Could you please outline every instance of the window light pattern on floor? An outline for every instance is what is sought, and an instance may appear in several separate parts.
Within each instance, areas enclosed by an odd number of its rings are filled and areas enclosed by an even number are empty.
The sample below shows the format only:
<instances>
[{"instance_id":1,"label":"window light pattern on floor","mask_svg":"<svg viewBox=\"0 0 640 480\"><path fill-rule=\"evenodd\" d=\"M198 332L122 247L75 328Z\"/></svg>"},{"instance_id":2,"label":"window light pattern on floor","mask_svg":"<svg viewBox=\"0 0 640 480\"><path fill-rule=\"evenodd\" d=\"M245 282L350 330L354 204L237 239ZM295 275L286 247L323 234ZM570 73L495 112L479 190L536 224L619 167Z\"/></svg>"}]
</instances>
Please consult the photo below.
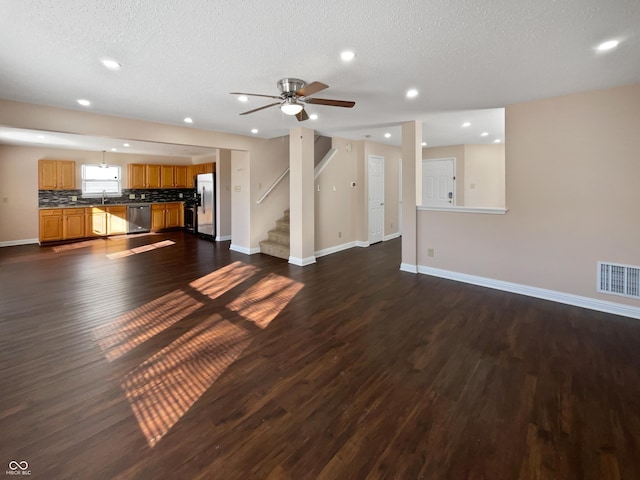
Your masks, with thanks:
<instances>
[{"instance_id":1,"label":"window light pattern on floor","mask_svg":"<svg viewBox=\"0 0 640 480\"><path fill-rule=\"evenodd\" d=\"M93 333L95 339L109 361L119 358L137 346L161 332L192 313L203 305L192 297L180 290L172 292L144 305L117 318L108 324L96 328Z\"/></svg>"},{"instance_id":2,"label":"window light pattern on floor","mask_svg":"<svg viewBox=\"0 0 640 480\"><path fill-rule=\"evenodd\" d=\"M269 324L281 311L299 291L303 288L303 284L288 278L274 274L270 274L250 288L226 306L230 310L236 312L262 329L266 328Z\"/></svg>"},{"instance_id":3,"label":"window light pattern on floor","mask_svg":"<svg viewBox=\"0 0 640 480\"><path fill-rule=\"evenodd\" d=\"M168 346L155 354L126 376L122 384L124 391L142 431L149 445L153 447L239 356L250 343L246 330L223 319L216 314L190 330Z\"/></svg>"},{"instance_id":4,"label":"window light pattern on floor","mask_svg":"<svg viewBox=\"0 0 640 480\"><path fill-rule=\"evenodd\" d=\"M112 259L116 259L125 257L140 253L141 253L172 245L176 243L169 240L158 242L151 244L141 246L118 252L107 254L107 258Z\"/></svg>"},{"instance_id":5,"label":"window light pattern on floor","mask_svg":"<svg viewBox=\"0 0 640 480\"><path fill-rule=\"evenodd\" d=\"M202 294L207 296L212 299L215 299L251 277L259 271L256 267L237 261L217 270L190 283L189 286L195 289Z\"/></svg>"}]
</instances>

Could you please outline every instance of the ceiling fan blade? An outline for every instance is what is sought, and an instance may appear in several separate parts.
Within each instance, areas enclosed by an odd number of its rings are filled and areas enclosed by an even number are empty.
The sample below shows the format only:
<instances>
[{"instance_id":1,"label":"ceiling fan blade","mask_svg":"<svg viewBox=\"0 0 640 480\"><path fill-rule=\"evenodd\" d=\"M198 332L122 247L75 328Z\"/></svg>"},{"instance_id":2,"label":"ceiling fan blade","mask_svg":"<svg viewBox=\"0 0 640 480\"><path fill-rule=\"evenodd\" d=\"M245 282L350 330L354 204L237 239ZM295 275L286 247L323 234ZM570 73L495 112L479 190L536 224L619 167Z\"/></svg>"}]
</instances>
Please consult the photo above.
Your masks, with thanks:
<instances>
[{"instance_id":1,"label":"ceiling fan blade","mask_svg":"<svg viewBox=\"0 0 640 480\"><path fill-rule=\"evenodd\" d=\"M303 87L295 92L296 95L304 97L312 95L321 91L328 88L328 85L320 82L315 81Z\"/></svg>"},{"instance_id":2,"label":"ceiling fan blade","mask_svg":"<svg viewBox=\"0 0 640 480\"><path fill-rule=\"evenodd\" d=\"M355 105L355 101L350 101L336 100L328 99L313 98L305 100L306 103L313 104L332 106L351 108Z\"/></svg>"},{"instance_id":3,"label":"ceiling fan blade","mask_svg":"<svg viewBox=\"0 0 640 480\"><path fill-rule=\"evenodd\" d=\"M297 117L298 121L305 121L309 119L309 117L305 110L303 109L297 114L296 115L296 119Z\"/></svg>"},{"instance_id":4,"label":"ceiling fan blade","mask_svg":"<svg viewBox=\"0 0 640 480\"><path fill-rule=\"evenodd\" d=\"M276 96L263 94L257 94L238 92L230 92L230 94L235 95L240 95L253 96L271 98L278 99L282 98L280 96Z\"/></svg>"},{"instance_id":5,"label":"ceiling fan blade","mask_svg":"<svg viewBox=\"0 0 640 480\"><path fill-rule=\"evenodd\" d=\"M245 115L253 113L270 107L281 104L279 103L281 102L278 102L270 104L251 110L239 114L241 115Z\"/></svg>"}]
</instances>

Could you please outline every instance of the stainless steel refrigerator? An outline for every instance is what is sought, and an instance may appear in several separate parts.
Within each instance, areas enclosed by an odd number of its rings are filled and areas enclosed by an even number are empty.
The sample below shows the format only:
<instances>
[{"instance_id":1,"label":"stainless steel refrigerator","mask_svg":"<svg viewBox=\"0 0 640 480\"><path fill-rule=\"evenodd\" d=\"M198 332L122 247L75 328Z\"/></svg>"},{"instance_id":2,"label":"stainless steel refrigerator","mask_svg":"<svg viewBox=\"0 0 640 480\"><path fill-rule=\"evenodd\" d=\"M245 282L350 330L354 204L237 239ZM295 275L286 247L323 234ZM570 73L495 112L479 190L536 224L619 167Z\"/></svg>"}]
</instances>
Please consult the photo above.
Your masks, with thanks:
<instances>
[{"instance_id":1,"label":"stainless steel refrigerator","mask_svg":"<svg viewBox=\"0 0 640 480\"><path fill-rule=\"evenodd\" d=\"M197 220L197 233L211 238L215 240L216 233L215 194L215 174L211 173L205 174L198 174L196 178L196 185L198 197Z\"/></svg>"}]
</instances>

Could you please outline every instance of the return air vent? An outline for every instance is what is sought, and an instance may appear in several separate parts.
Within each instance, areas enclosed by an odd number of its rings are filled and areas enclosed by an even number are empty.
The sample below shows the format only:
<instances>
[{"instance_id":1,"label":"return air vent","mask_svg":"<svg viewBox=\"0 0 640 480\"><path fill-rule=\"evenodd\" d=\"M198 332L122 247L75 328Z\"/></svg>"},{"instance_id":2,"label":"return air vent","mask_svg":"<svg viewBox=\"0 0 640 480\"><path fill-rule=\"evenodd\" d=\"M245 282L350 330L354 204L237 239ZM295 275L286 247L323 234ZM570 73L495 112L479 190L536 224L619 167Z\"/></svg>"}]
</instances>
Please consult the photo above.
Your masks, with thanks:
<instances>
[{"instance_id":1,"label":"return air vent","mask_svg":"<svg viewBox=\"0 0 640 480\"><path fill-rule=\"evenodd\" d=\"M634 266L598 262L598 279L597 277L598 287L596 291L640 299L640 267Z\"/></svg>"}]
</instances>

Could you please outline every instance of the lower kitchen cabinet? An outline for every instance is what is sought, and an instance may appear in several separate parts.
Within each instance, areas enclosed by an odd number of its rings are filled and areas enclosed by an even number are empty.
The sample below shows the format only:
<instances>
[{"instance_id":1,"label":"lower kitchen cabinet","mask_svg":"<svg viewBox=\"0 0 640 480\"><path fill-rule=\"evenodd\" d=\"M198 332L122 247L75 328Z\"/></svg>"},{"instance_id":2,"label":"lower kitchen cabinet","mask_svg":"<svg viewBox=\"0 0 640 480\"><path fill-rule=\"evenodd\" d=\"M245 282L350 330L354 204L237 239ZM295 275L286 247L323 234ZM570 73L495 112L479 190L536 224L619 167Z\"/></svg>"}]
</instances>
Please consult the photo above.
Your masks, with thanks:
<instances>
[{"instance_id":1,"label":"lower kitchen cabinet","mask_svg":"<svg viewBox=\"0 0 640 480\"><path fill-rule=\"evenodd\" d=\"M85 208L85 215L86 220L85 231L85 237L98 237L107 235L107 218L106 209L103 207L94 207L90 208Z\"/></svg>"},{"instance_id":2,"label":"lower kitchen cabinet","mask_svg":"<svg viewBox=\"0 0 640 480\"><path fill-rule=\"evenodd\" d=\"M125 234L127 233L127 229L126 206L114 206L106 208L107 218L107 235Z\"/></svg>"},{"instance_id":3,"label":"lower kitchen cabinet","mask_svg":"<svg viewBox=\"0 0 640 480\"><path fill-rule=\"evenodd\" d=\"M105 207L93 207L85 209L86 226L85 233L85 237L96 237L110 235L127 234L126 206L107 206Z\"/></svg>"},{"instance_id":4,"label":"lower kitchen cabinet","mask_svg":"<svg viewBox=\"0 0 640 480\"><path fill-rule=\"evenodd\" d=\"M72 239L85 238L85 208L65 208L63 211L63 240Z\"/></svg>"},{"instance_id":5,"label":"lower kitchen cabinet","mask_svg":"<svg viewBox=\"0 0 640 480\"><path fill-rule=\"evenodd\" d=\"M151 209L151 229L155 231L172 228L178 228L183 226L183 211L181 203L167 203L163 204L152 204Z\"/></svg>"},{"instance_id":6,"label":"lower kitchen cabinet","mask_svg":"<svg viewBox=\"0 0 640 480\"><path fill-rule=\"evenodd\" d=\"M40 242L56 241L63 240L63 209L48 209L39 211L39 238Z\"/></svg>"}]
</instances>

